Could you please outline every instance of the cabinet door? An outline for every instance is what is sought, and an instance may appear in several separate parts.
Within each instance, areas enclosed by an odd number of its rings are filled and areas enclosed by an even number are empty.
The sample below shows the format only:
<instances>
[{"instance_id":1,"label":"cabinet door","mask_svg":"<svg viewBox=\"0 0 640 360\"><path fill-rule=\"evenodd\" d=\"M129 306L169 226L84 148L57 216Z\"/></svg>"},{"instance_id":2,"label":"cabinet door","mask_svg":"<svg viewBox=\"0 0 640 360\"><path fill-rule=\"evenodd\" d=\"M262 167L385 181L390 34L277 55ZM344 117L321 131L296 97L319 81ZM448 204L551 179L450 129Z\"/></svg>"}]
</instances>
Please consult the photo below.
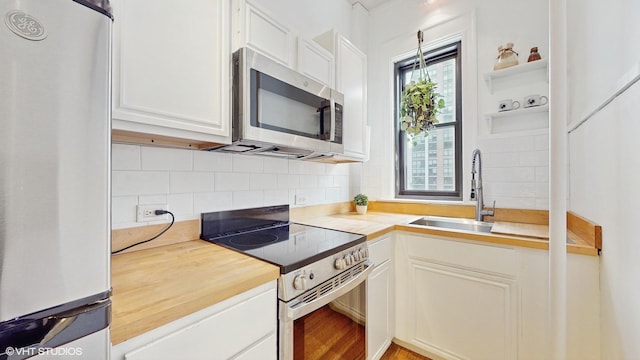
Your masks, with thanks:
<instances>
[{"instance_id":1,"label":"cabinet door","mask_svg":"<svg viewBox=\"0 0 640 360\"><path fill-rule=\"evenodd\" d=\"M334 69L335 65L333 55L316 43L314 41L302 38L298 38L298 42L297 71L322 83L330 87L334 88Z\"/></svg>"},{"instance_id":2,"label":"cabinet door","mask_svg":"<svg viewBox=\"0 0 640 360\"><path fill-rule=\"evenodd\" d=\"M366 140L367 108L367 62L366 55L341 35L337 34L336 43L336 89L344 94L343 125L343 136L344 154L358 158L365 158L367 147Z\"/></svg>"},{"instance_id":3,"label":"cabinet door","mask_svg":"<svg viewBox=\"0 0 640 360\"><path fill-rule=\"evenodd\" d=\"M294 68L294 64L295 52L294 53L295 40L294 36L289 28L280 23L264 11L257 8L249 3L245 3L245 11L239 16L244 16L244 23L238 24L238 30L244 38L238 45L238 47L247 46L277 61L290 68Z\"/></svg>"},{"instance_id":4,"label":"cabinet door","mask_svg":"<svg viewBox=\"0 0 640 360\"><path fill-rule=\"evenodd\" d=\"M113 129L149 133L161 135L212 141L220 140L209 135L228 137L230 127L229 108L230 70L230 1L195 0L184 2L165 0L113 0L114 21Z\"/></svg>"},{"instance_id":5,"label":"cabinet door","mask_svg":"<svg viewBox=\"0 0 640 360\"><path fill-rule=\"evenodd\" d=\"M390 344L393 337L392 328L392 299L393 295L392 282L392 260L389 260L377 266L369 276L367 280L367 322L366 326L367 336L367 359L371 360L376 359L380 359Z\"/></svg>"},{"instance_id":6,"label":"cabinet door","mask_svg":"<svg viewBox=\"0 0 640 360\"><path fill-rule=\"evenodd\" d=\"M517 359L518 327L518 254L511 248L460 242L425 236L402 235L397 238L396 248L397 280L395 284L397 290L396 309L396 337L438 356L450 359Z\"/></svg>"}]
</instances>

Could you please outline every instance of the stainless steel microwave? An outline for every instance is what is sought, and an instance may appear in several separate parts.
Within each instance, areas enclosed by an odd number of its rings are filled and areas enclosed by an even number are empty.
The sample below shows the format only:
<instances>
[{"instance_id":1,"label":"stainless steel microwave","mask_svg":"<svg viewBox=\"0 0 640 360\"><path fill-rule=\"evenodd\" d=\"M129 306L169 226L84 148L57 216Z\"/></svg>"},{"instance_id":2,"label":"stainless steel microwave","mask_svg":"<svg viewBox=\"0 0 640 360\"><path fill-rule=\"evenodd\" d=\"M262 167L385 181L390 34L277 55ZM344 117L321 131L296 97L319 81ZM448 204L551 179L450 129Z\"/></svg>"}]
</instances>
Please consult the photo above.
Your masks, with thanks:
<instances>
[{"instance_id":1,"label":"stainless steel microwave","mask_svg":"<svg viewBox=\"0 0 640 360\"><path fill-rule=\"evenodd\" d=\"M342 134L343 123L342 116L344 95L324 85L247 48L241 48L233 54L232 105L232 145L220 149L240 153L255 153L292 158L302 158L316 156L320 153L343 153Z\"/></svg>"}]
</instances>

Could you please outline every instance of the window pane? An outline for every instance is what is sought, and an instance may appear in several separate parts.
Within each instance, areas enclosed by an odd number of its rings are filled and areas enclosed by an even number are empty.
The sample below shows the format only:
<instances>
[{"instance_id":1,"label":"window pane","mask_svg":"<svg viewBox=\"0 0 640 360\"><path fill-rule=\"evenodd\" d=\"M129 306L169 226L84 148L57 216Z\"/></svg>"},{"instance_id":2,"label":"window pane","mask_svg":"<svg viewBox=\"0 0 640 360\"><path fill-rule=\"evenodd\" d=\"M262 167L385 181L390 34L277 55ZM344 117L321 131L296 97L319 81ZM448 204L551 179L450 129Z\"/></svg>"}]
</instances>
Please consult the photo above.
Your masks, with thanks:
<instances>
[{"instance_id":1,"label":"window pane","mask_svg":"<svg viewBox=\"0 0 640 360\"><path fill-rule=\"evenodd\" d=\"M413 191L436 191L443 190L450 191L454 189L455 167L455 159L453 150L455 146L455 128L451 126L437 128L431 131L429 135L426 139L422 138L415 143L407 142L404 163L406 164L405 189Z\"/></svg>"},{"instance_id":2,"label":"window pane","mask_svg":"<svg viewBox=\"0 0 640 360\"><path fill-rule=\"evenodd\" d=\"M439 122L426 138L422 136L415 137L411 142L407 141L406 133L400 130L400 121L396 118L397 144L397 160L398 170L396 174L397 186L397 196L402 197L444 199L461 199L461 176L460 172L462 167L461 147L462 129L462 115L460 111L456 111L462 98L461 89L461 79L456 75L461 74L461 42L456 42L431 51L425 54L430 78L437 84L436 91L442 95L445 105L438 117ZM396 100L400 101L402 89L418 74L413 72L414 59L410 58L396 64L397 88ZM400 108L401 103L397 102L396 109Z\"/></svg>"}]
</instances>

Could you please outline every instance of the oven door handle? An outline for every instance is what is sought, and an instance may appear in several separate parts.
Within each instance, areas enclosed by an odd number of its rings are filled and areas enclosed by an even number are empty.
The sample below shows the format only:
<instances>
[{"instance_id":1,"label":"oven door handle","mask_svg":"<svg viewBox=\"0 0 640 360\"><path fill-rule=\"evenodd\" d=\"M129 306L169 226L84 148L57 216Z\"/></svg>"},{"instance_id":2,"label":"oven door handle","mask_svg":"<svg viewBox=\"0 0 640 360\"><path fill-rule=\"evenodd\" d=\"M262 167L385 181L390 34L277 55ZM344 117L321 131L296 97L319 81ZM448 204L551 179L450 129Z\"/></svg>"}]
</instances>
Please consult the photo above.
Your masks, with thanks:
<instances>
[{"instance_id":1,"label":"oven door handle","mask_svg":"<svg viewBox=\"0 0 640 360\"><path fill-rule=\"evenodd\" d=\"M373 270L374 264L368 260L364 263L365 268L362 272L352 279L325 295L317 298L308 303L300 303L293 307L287 306L285 312L286 317L291 320L295 320L312 312L333 301L339 297L347 293L363 282Z\"/></svg>"}]
</instances>

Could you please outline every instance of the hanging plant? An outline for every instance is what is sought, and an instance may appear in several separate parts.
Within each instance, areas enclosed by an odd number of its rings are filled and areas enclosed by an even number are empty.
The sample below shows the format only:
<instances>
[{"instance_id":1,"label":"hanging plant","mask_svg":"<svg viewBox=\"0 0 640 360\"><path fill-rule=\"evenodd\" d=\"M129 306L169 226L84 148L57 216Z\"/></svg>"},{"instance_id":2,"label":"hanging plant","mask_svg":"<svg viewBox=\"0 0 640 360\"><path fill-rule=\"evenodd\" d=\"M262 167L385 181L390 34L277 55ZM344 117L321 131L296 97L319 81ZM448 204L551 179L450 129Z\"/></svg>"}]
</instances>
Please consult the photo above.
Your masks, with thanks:
<instances>
[{"instance_id":1,"label":"hanging plant","mask_svg":"<svg viewBox=\"0 0 640 360\"><path fill-rule=\"evenodd\" d=\"M418 49L412 72L412 80L404 89L401 96L400 117L400 128L407 133L407 140L415 142L415 137L420 136L428 136L428 132L438 123L437 115L441 112L445 105L442 95L436 92L437 84L431 80L430 76L426 70L426 66L421 48L421 44L423 40L423 35L422 31L418 31ZM417 82L413 80L417 65L418 69L418 77Z\"/></svg>"}]
</instances>

